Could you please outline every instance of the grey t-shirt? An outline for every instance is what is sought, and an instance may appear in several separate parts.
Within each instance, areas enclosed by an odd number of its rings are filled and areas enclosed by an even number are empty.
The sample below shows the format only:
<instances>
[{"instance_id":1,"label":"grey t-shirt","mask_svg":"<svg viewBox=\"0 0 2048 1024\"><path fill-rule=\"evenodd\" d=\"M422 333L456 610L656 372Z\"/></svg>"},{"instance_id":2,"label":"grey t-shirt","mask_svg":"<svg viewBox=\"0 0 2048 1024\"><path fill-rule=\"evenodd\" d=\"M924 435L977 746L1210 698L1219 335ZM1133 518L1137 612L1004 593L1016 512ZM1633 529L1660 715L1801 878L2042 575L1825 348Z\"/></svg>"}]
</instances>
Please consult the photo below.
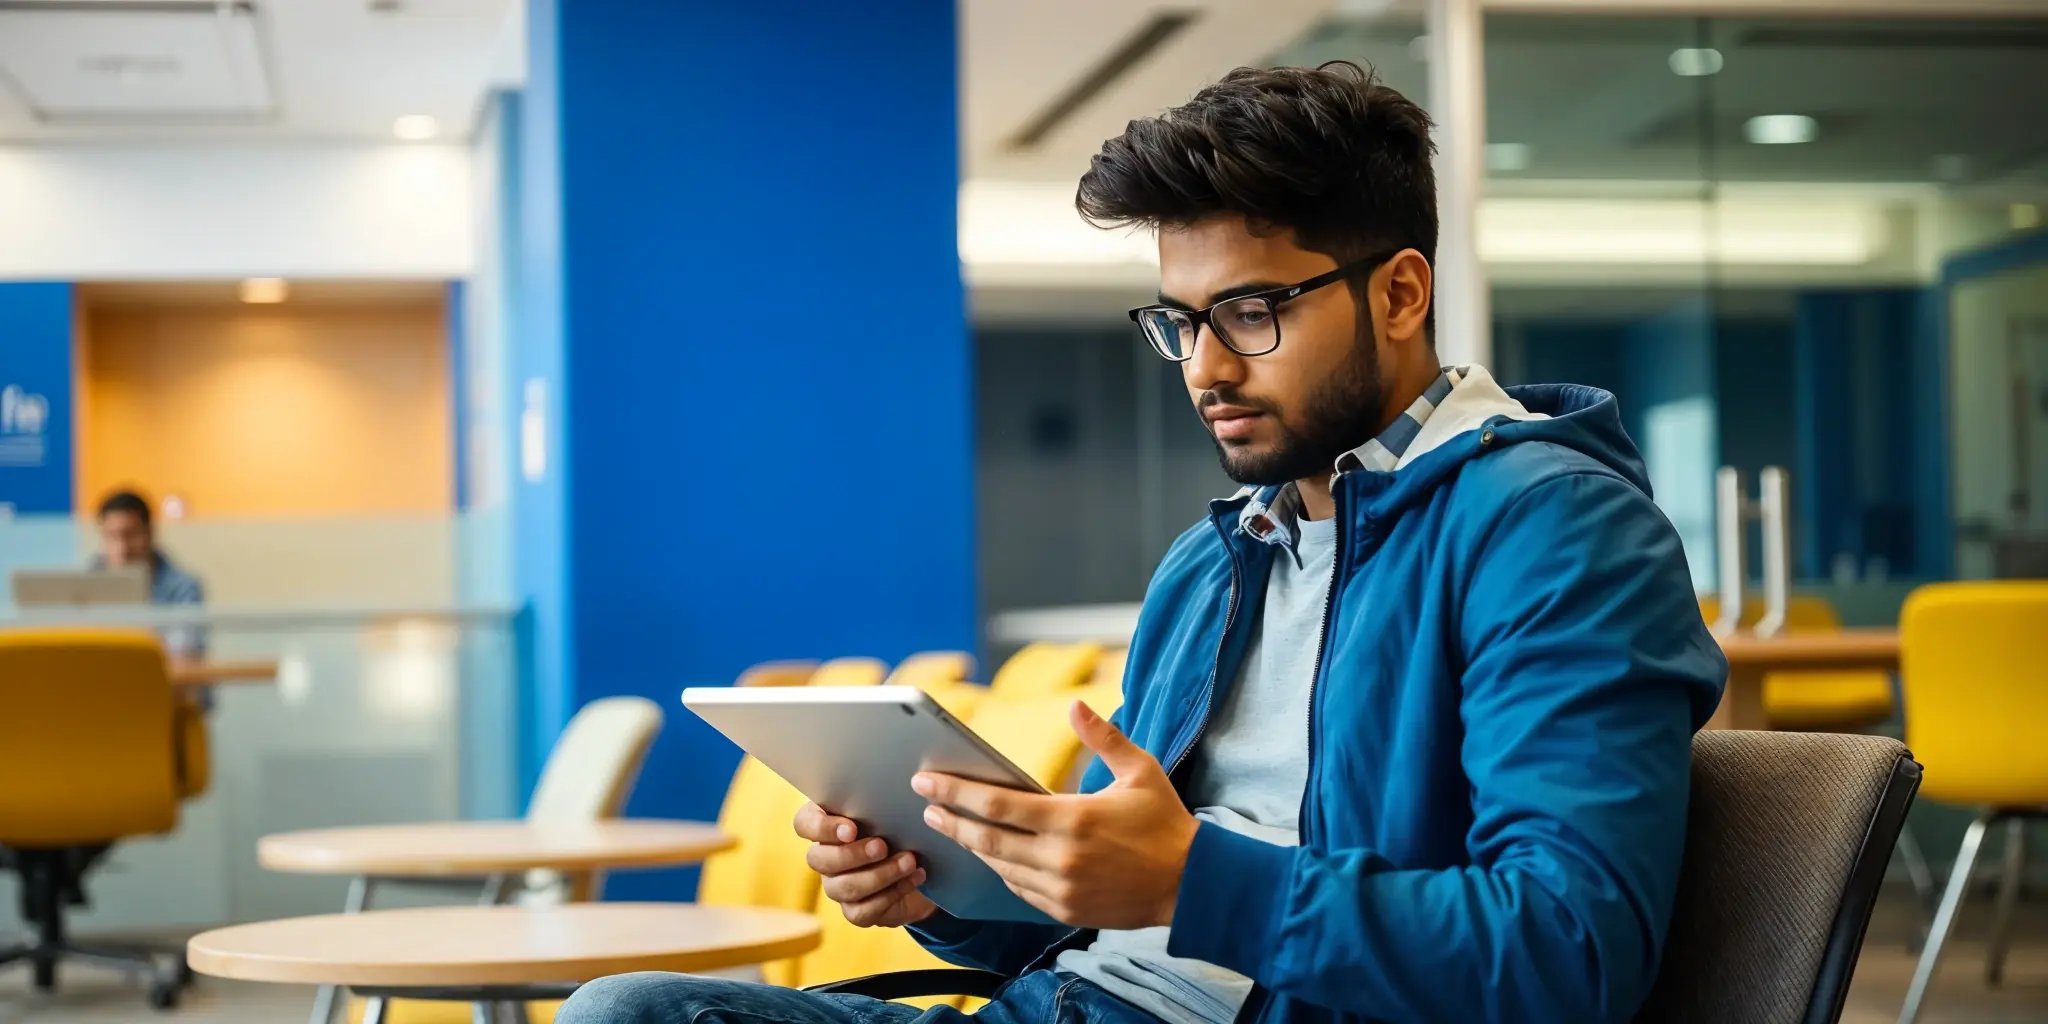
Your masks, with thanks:
<instances>
[{"instance_id":1,"label":"grey t-shirt","mask_svg":"<svg viewBox=\"0 0 2048 1024\"><path fill-rule=\"evenodd\" d=\"M1298 817L1307 776L1308 704L1333 569L1335 519L1297 520L1295 547L1276 551L1260 618L1238 677L1190 758L1187 794L1198 818L1276 845L1298 845ZM1252 987L1249 978L1206 962L1167 956L1169 927L1100 932L1089 948L1061 953L1056 968L1090 980L1112 994L1172 1024L1230 1024Z\"/></svg>"}]
</instances>

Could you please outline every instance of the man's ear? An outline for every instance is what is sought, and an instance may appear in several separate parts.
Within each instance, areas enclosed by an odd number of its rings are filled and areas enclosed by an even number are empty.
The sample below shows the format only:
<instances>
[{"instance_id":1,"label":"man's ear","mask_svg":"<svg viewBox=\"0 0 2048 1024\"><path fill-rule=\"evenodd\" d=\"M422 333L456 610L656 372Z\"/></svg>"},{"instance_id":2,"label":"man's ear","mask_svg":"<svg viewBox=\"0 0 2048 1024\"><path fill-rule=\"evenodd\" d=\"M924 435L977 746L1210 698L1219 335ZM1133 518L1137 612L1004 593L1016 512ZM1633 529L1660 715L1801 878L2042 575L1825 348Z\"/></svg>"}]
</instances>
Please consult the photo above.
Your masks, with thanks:
<instances>
[{"instance_id":1,"label":"man's ear","mask_svg":"<svg viewBox=\"0 0 2048 1024\"><path fill-rule=\"evenodd\" d=\"M1385 321L1387 341L1394 343L1417 341L1425 345L1429 344L1426 327L1433 297L1433 271L1427 259L1418 251L1411 248L1398 253L1379 269L1378 274L1384 275L1386 303Z\"/></svg>"}]
</instances>

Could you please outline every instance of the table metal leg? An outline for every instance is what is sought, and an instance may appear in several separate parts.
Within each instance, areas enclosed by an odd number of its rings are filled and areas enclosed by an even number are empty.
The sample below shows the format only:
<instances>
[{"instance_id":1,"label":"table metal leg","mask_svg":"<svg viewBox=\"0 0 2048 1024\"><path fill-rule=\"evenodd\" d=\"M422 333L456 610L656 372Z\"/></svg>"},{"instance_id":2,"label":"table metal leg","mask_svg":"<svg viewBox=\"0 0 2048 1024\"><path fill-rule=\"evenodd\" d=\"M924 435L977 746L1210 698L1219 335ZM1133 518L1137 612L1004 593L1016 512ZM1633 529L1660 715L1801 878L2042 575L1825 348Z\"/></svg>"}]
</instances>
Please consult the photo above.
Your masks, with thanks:
<instances>
[{"instance_id":1,"label":"table metal leg","mask_svg":"<svg viewBox=\"0 0 2048 1024\"><path fill-rule=\"evenodd\" d=\"M333 985L320 985L317 990L309 1024L330 1024L338 1004L338 988ZM369 876L356 876L351 882L342 913L351 914L360 913L367 908L374 885L374 879ZM382 999L377 999L371 1003L380 1018L382 1013ZM367 1009L364 1024L379 1024L369 1017Z\"/></svg>"},{"instance_id":2,"label":"table metal leg","mask_svg":"<svg viewBox=\"0 0 2048 1024\"><path fill-rule=\"evenodd\" d=\"M383 996L367 998L362 1024L384 1024L387 1001Z\"/></svg>"},{"instance_id":3,"label":"table metal leg","mask_svg":"<svg viewBox=\"0 0 2048 1024\"><path fill-rule=\"evenodd\" d=\"M497 1024L497 1013L493 1003L485 1001L477 1001L472 1004L472 1024Z\"/></svg>"},{"instance_id":4,"label":"table metal leg","mask_svg":"<svg viewBox=\"0 0 2048 1024\"><path fill-rule=\"evenodd\" d=\"M481 897L479 901L482 906L493 906L504 902L509 894L509 876L504 873L489 875L485 880Z\"/></svg>"}]
</instances>

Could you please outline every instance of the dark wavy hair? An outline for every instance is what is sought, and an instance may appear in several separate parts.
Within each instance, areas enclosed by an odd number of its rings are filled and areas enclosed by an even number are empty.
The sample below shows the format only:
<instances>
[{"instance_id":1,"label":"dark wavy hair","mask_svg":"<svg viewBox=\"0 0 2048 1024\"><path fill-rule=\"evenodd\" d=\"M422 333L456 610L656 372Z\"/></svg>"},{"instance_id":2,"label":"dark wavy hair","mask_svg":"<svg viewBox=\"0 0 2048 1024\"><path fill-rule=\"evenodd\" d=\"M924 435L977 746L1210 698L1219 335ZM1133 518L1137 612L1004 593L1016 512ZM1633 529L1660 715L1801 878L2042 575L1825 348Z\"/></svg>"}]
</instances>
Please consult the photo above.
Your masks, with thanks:
<instances>
[{"instance_id":1,"label":"dark wavy hair","mask_svg":"<svg viewBox=\"0 0 2048 1024\"><path fill-rule=\"evenodd\" d=\"M1329 255L1341 265L1387 249L1415 248L1433 263L1438 231L1431 119L1418 105L1378 81L1373 72L1348 61L1332 61L1316 68L1238 68L1182 105L1154 117L1131 121L1123 134L1106 141L1079 182L1075 206L1095 227L1175 227L1217 214L1242 214L1256 231L1289 231L1301 248Z\"/></svg>"}]
</instances>

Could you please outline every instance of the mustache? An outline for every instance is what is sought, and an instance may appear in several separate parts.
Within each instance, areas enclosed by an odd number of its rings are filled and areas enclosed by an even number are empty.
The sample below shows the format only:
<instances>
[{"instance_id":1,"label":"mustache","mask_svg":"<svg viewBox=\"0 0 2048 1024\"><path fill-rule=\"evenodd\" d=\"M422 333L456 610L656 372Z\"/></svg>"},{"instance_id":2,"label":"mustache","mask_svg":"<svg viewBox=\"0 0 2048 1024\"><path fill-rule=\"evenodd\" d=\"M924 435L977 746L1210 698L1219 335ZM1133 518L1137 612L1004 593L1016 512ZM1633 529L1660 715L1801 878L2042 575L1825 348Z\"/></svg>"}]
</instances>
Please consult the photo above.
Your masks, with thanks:
<instances>
[{"instance_id":1,"label":"mustache","mask_svg":"<svg viewBox=\"0 0 2048 1024\"><path fill-rule=\"evenodd\" d=\"M1257 399L1242 394L1233 389L1224 388L1204 391L1197 403L1197 411L1206 410L1218 405L1227 405L1255 410L1266 413L1277 415L1279 410L1277 405L1267 400Z\"/></svg>"}]
</instances>

